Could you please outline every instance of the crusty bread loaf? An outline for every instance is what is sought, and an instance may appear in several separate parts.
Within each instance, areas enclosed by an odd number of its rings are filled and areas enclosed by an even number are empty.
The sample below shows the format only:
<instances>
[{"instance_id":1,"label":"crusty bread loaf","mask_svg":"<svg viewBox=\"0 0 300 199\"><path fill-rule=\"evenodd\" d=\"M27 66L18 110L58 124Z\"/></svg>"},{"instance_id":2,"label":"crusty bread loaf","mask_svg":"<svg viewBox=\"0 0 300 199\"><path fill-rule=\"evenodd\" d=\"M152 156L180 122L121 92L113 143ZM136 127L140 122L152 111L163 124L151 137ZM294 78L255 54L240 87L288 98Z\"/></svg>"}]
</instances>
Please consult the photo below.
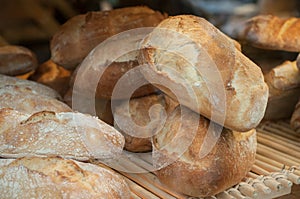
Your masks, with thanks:
<instances>
[{"instance_id":1,"label":"crusty bread loaf","mask_svg":"<svg viewBox=\"0 0 300 199\"><path fill-rule=\"evenodd\" d=\"M144 67L141 71L146 79L150 82L161 82L163 85L155 85L160 89L174 99L177 97L179 102L204 116L222 124L225 115L225 121L224 126L230 129L241 131L247 131L257 126L263 117L267 103L268 95L268 88L264 81L263 75L260 68L238 50L232 41L206 20L199 17L187 15L178 15L164 20L145 38L141 44L141 55L139 58L140 64L148 64L148 67ZM211 118L212 114L213 109L215 117ZM189 85L192 90L188 90ZM191 93L195 94L194 98ZM222 104L225 104L222 109Z\"/></svg>"},{"instance_id":2,"label":"crusty bread loaf","mask_svg":"<svg viewBox=\"0 0 300 199\"><path fill-rule=\"evenodd\" d=\"M295 108L290 121L291 127L298 133L300 133L300 97L299 100L295 107Z\"/></svg>"},{"instance_id":3,"label":"crusty bread loaf","mask_svg":"<svg viewBox=\"0 0 300 199\"><path fill-rule=\"evenodd\" d=\"M94 117L80 113L69 112L63 113L57 113L45 111L36 113L32 115L25 114L11 109L0 109L0 157L15 158L27 156L44 156L58 155L67 158L71 158L79 160L100 159L113 158L119 155L122 151L124 144L124 138L117 130Z\"/></svg>"},{"instance_id":4,"label":"crusty bread loaf","mask_svg":"<svg viewBox=\"0 0 300 199\"><path fill-rule=\"evenodd\" d=\"M156 157L153 164L158 167L165 166L156 172L158 179L170 188L186 195L204 197L214 195L240 182L250 170L255 161L256 145L256 133L255 129L242 133L223 128L221 135L216 144L206 156L200 158L200 149L203 144L208 132L209 125L212 125L214 131L223 127L217 124L212 122L192 111L182 106L180 110L179 106L168 117L164 127L158 134L153 137L153 146L156 150ZM194 137L192 129L197 129ZM185 118L184 122L181 118ZM191 145L184 146L189 143ZM192 140L191 144L189 140Z\"/></svg>"},{"instance_id":5,"label":"crusty bread loaf","mask_svg":"<svg viewBox=\"0 0 300 199\"><path fill-rule=\"evenodd\" d=\"M31 198L48 198L54 199L69 198L84 199L89 198L126 199L130 199L130 190L124 179L118 174L112 170L104 166L79 162L72 160L68 160L56 157L41 158L33 157L27 157L14 160L10 159L0 159L0 192L1 198L7 199L10 198L22 198L26 199Z\"/></svg>"},{"instance_id":6,"label":"crusty bread loaf","mask_svg":"<svg viewBox=\"0 0 300 199\"><path fill-rule=\"evenodd\" d=\"M248 20L244 25L239 27L238 33L240 39L245 41L257 47L267 49L277 50L281 50L295 52L300 52L300 37L299 39L300 31L300 19L294 17L284 18L280 18L276 16L270 15L258 15Z\"/></svg>"},{"instance_id":7,"label":"crusty bread loaf","mask_svg":"<svg viewBox=\"0 0 300 199\"><path fill-rule=\"evenodd\" d=\"M7 85L9 86L1 87L0 90L0 108L11 108L25 113L32 114L36 112L43 111L66 112L71 112L72 110L68 105L54 98L46 96L41 95L33 90L27 87L11 86Z\"/></svg>"},{"instance_id":8,"label":"crusty bread loaf","mask_svg":"<svg viewBox=\"0 0 300 199\"><path fill-rule=\"evenodd\" d=\"M33 81L27 80L25 80L0 74L0 88L2 88L8 86L16 86L30 89L31 90L34 92L44 96L47 96L52 98L61 99L61 97L56 91L52 89L47 86L43 85Z\"/></svg>"},{"instance_id":9,"label":"crusty bread loaf","mask_svg":"<svg viewBox=\"0 0 300 199\"><path fill-rule=\"evenodd\" d=\"M160 21L166 17L166 16L147 7L128 7L126 8L115 9L110 11L92 12L88 12L87 14L75 16L65 23L57 33L53 37L50 44L51 50L51 59L55 62L69 69L75 68L87 55L93 48L106 39L123 31L141 27L152 27L157 25Z\"/></svg>"},{"instance_id":10,"label":"crusty bread loaf","mask_svg":"<svg viewBox=\"0 0 300 199\"><path fill-rule=\"evenodd\" d=\"M281 64L275 67L265 75L265 80L269 88L269 97L264 119L269 120L274 120L279 119L290 118L294 110L294 108L300 96L300 71L297 67L295 61L291 62L292 61L286 61Z\"/></svg>"},{"instance_id":11,"label":"crusty bread loaf","mask_svg":"<svg viewBox=\"0 0 300 199\"><path fill-rule=\"evenodd\" d=\"M38 62L36 56L32 51L26 48L21 46L10 45L0 46L0 74L3 74L12 76L21 75L29 72L37 68Z\"/></svg>"},{"instance_id":12,"label":"crusty bread loaf","mask_svg":"<svg viewBox=\"0 0 300 199\"><path fill-rule=\"evenodd\" d=\"M120 104L114 108L114 115L119 120L113 125L125 136L125 149L132 152L144 152L151 151L152 147L151 138L158 130L158 125L150 125L150 113L151 111L152 120L162 120L163 116L167 116L168 113L172 111L173 107L171 102L167 104L165 97L161 93L160 95L154 94L148 96L137 98L130 99L129 104L125 101L120 102ZM134 122L136 126L127 125L126 118L130 118ZM160 105L163 110L161 110L157 107L154 107ZM166 115L163 115L162 111L166 111ZM121 122L122 128L117 125ZM152 106L152 110L150 110Z\"/></svg>"},{"instance_id":13,"label":"crusty bread loaf","mask_svg":"<svg viewBox=\"0 0 300 199\"><path fill-rule=\"evenodd\" d=\"M42 84L46 85L55 90L62 96L66 93L69 87L69 84L71 73L72 72L56 64L51 60L49 60L38 66L38 67L35 71L30 77L31 80L38 82Z\"/></svg>"}]
</instances>

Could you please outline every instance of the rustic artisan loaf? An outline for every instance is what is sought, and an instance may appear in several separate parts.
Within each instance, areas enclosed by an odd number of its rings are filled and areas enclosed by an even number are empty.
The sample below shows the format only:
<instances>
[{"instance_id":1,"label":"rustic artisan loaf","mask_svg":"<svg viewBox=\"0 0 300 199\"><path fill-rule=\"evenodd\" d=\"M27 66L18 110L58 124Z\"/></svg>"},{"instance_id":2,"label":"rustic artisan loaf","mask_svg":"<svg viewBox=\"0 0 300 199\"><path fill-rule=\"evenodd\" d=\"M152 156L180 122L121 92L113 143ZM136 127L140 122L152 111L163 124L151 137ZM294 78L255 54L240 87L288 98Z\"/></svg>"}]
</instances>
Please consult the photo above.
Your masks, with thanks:
<instances>
[{"instance_id":1,"label":"rustic artisan loaf","mask_svg":"<svg viewBox=\"0 0 300 199\"><path fill-rule=\"evenodd\" d=\"M192 111L184 107L178 107L168 117L164 127L158 134L153 137L153 146L156 152L156 157L153 162L159 169L156 173L159 180L170 188L186 195L204 197L214 195L225 190L238 183L244 178L254 163L256 150L256 133L255 129L249 131L244 133L234 131L224 128L219 139L210 152L205 156L200 159L200 150L208 133L208 128L211 124L214 131L217 129L223 129L217 124L212 122ZM195 136L191 133L196 129ZM191 145L186 146L187 142ZM192 140L191 144L188 139ZM184 122L181 118L185 118Z\"/></svg>"},{"instance_id":2,"label":"rustic artisan loaf","mask_svg":"<svg viewBox=\"0 0 300 199\"><path fill-rule=\"evenodd\" d=\"M214 121L222 124L225 115L225 121L224 126L230 129L241 131L247 131L257 126L263 117L267 103L268 95L268 88L264 81L263 75L260 68L244 55L235 47L234 42L203 18L187 15L178 15L180 16L170 17L161 22L141 43L141 53L139 58L140 64L148 64L148 67L143 67L141 71L146 79L150 82L155 82L157 87L174 99L177 98L180 103ZM212 110L214 110L214 118L212 118ZM159 86L157 82L162 82Z\"/></svg>"},{"instance_id":3,"label":"rustic artisan loaf","mask_svg":"<svg viewBox=\"0 0 300 199\"><path fill-rule=\"evenodd\" d=\"M167 103L165 96L156 94L138 98L130 99L129 104L127 104L127 101L121 101L114 109L114 117L118 119L114 126L124 135L125 139L125 149L132 152L144 152L151 151L152 147L151 138L159 129L157 129L159 125L151 125L150 112L151 114L152 120L158 120L157 122L162 120L164 116L166 117L169 112L171 112L174 107L171 103ZM135 125L134 127L126 122L126 118L131 118ZM160 105L162 109L154 106ZM163 111L165 111L166 115L163 115ZM119 125L123 126L120 129ZM150 110L152 106L152 110Z\"/></svg>"},{"instance_id":4,"label":"rustic artisan loaf","mask_svg":"<svg viewBox=\"0 0 300 199\"><path fill-rule=\"evenodd\" d=\"M145 27L152 27L157 25L160 21L166 17L166 16L147 7L143 7L131 7L116 9L109 11L93 12L89 12L86 14L76 16L67 21L53 37L50 44L51 52L51 59L55 62L69 69L74 69L87 55L93 48L106 39L114 35L130 29Z\"/></svg>"},{"instance_id":5,"label":"rustic artisan loaf","mask_svg":"<svg viewBox=\"0 0 300 199\"><path fill-rule=\"evenodd\" d=\"M239 27L238 34L239 39L243 40L257 47L265 49L280 50L295 52L300 52L300 19L295 17L283 18L271 15L258 15L248 20L244 25Z\"/></svg>"},{"instance_id":6,"label":"rustic artisan loaf","mask_svg":"<svg viewBox=\"0 0 300 199\"><path fill-rule=\"evenodd\" d=\"M5 45L0 47L0 74L3 74L12 76L21 75L29 72L37 68L38 62L36 56L32 51L24 47L20 46L9 45Z\"/></svg>"},{"instance_id":7,"label":"rustic artisan loaf","mask_svg":"<svg viewBox=\"0 0 300 199\"><path fill-rule=\"evenodd\" d=\"M126 199L130 199L130 190L124 179L118 174L112 170L104 166L79 162L72 160L68 160L56 157L41 158L33 157L14 159L0 159L0 192L1 198L49 198L53 199L66 198L73 198L84 199L89 198Z\"/></svg>"},{"instance_id":8,"label":"rustic artisan loaf","mask_svg":"<svg viewBox=\"0 0 300 199\"><path fill-rule=\"evenodd\" d=\"M100 159L113 158L117 157L122 151L124 144L124 138L117 130L94 117L80 113L69 112L61 113L47 112L49 111L38 112L32 115L26 114L10 109L0 109L0 156L7 158L15 158L27 156L41 156L41 157L57 155L67 158L71 158L79 160Z\"/></svg>"},{"instance_id":9,"label":"rustic artisan loaf","mask_svg":"<svg viewBox=\"0 0 300 199\"><path fill-rule=\"evenodd\" d=\"M69 87L69 83L71 74L71 71L67 70L51 61L50 59L42 64L38 66L38 67L35 71L30 77L31 80L38 82L42 84L46 85L55 90L62 96L66 93Z\"/></svg>"},{"instance_id":10,"label":"rustic artisan loaf","mask_svg":"<svg viewBox=\"0 0 300 199\"><path fill-rule=\"evenodd\" d=\"M299 100L295 107L295 108L290 121L291 127L298 133L300 133L300 97Z\"/></svg>"},{"instance_id":11,"label":"rustic artisan loaf","mask_svg":"<svg viewBox=\"0 0 300 199\"><path fill-rule=\"evenodd\" d=\"M25 113L32 114L36 112L43 111L66 112L71 112L72 110L68 105L54 98L46 96L44 96L27 87L8 85L9 86L1 87L0 90L0 108L11 108Z\"/></svg>"},{"instance_id":12,"label":"rustic artisan loaf","mask_svg":"<svg viewBox=\"0 0 300 199\"><path fill-rule=\"evenodd\" d=\"M0 88L2 88L8 86L16 86L30 89L31 90L35 93L37 93L41 95L50 97L52 98L61 99L61 96L54 90L50 88L49 87L33 81L27 80L25 80L0 74Z\"/></svg>"},{"instance_id":13,"label":"rustic artisan loaf","mask_svg":"<svg viewBox=\"0 0 300 199\"><path fill-rule=\"evenodd\" d=\"M269 88L269 97L264 119L271 120L277 119L290 118L294 110L294 108L300 96L300 71L296 65L296 61L290 62L292 61L286 61L281 64L273 68L265 75L265 80Z\"/></svg>"}]
</instances>

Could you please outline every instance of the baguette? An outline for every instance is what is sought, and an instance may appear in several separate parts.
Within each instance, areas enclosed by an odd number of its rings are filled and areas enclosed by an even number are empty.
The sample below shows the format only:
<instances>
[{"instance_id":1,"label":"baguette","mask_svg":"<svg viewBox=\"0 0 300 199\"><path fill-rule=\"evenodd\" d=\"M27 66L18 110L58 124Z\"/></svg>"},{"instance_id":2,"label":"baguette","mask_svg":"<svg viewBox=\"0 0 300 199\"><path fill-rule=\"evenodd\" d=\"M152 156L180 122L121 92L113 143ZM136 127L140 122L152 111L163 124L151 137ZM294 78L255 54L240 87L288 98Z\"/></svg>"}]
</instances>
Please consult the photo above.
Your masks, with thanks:
<instances>
[{"instance_id":1,"label":"baguette","mask_svg":"<svg viewBox=\"0 0 300 199\"><path fill-rule=\"evenodd\" d=\"M159 169L156 173L159 180L170 188L176 191L190 196L203 197L211 196L221 192L240 182L250 170L255 161L256 147L256 133L255 129L249 131L244 133L236 132L222 127L212 122L192 111L182 106L175 109L168 117L163 129L153 137L153 145L155 153L154 164ZM204 143L206 137L208 133L209 125L215 129L222 129L222 132L217 142L206 156L200 158L200 150ZM184 122L181 118L185 118Z\"/></svg>"},{"instance_id":2,"label":"baguette","mask_svg":"<svg viewBox=\"0 0 300 199\"><path fill-rule=\"evenodd\" d=\"M268 88L264 80L261 69L237 49L232 41L206 20L199 17L187 15L178 15L180 16L170 17L161 22L141 43L141 53L139 57L140 64L148 64L141 71L145 78L150 82L161 82L165 85L155 85L173 99L179 98L178 101L189 108L218 123L223 124L222 118L225 116L224 126L230 129L240 131L247 131L257 126L263 117L267 103L268 95ZM185 85L190 85L195 97L191 96L190 92ZM216 94L225 93L222 99ZM211 118L213 109L216 117ZM205 76L200 74L199 71L204 72ZM216 79L217 75L220 75L220 80ZM226 104L224 108L221 107L222 103ZM213 95L210 89L216 93ZM209 67L214 65L215 63L216 67ZM177 33L174 37L174 32Z\"/></svg>"},{"instance_id":3,"label":"baguette","mask_svg":"<svg viewBox=\"0 0 300 199\"><path fill-rule=\"evenodd\" d=\"M284 18L280 18L276 16L270 15L259 15L250 19L246 22L244 26L241 26L239 30L238 29L239 38L249 43L254 46L265 49L278 50L288 51L295 52L300 52L300 37L299 39L300 31L300 19L294 17Z\"/></svg>"},{"instance_id":4,"label":"baguette","mask_svg":"<svg viewBox=\"0 0 300 199\"><path fill-rule=\"evenodd\" d=\"M72 160L68 160L56 157L41 158L33 157L14 159L0 159L0 192L1 198L22 198L26 199L33 198L49 198L53 199L68 198L73 198L84 199L89 198L126 199L130 199L130 190L124 179L118 174L112 170L100 165L97 166L92 164L79 162Z\"/></svg>"},{"instance_id":5,"label":"baguette","mask_svg":"<svg viewBox=\"0 0 300 199\"><path fill-rule=\"evenodd\" d=\"M109 37L127 30L143 27L152 27L157 25L160 21L166 17L166 16L147 7L138 6L136 7L130 7L98 12L89 12L86 14L76 16L67 21L53 37L50 43L51 53L51 59L56 63L68 69L74 69L88 54L94 47Z\"/></svg>"},{"instance_id":6,"label":"baguette","mask_svg":"<svg viewBox=\"0 0 300 199\"><path fill-rule=\"evenodd\" d=\"M15 76L24 74L34 70L37 68L38 62L35 54L30 50L24 47L20 46L9 45L5 45L0 47L0 74Z\"/></svg>"},{"instance_id":7,"label":"baguette","mask_svg":"<svg viewBox=\"0 0 300 199\"><path fill-rule=\"evenodd\" d=\"M116 130L114 128L95 118L81 113L68 112L64 113L57 113L46 111L36 113L32 115L26 114L10 109L0 109L0 156L7 158L17 158L27 156L36 156L43 157L57 155L66 158L71 158L84 161L91 159L104 159L117 157L122 151L124 143L124 137Z\"/></svg>"}]
</instances>

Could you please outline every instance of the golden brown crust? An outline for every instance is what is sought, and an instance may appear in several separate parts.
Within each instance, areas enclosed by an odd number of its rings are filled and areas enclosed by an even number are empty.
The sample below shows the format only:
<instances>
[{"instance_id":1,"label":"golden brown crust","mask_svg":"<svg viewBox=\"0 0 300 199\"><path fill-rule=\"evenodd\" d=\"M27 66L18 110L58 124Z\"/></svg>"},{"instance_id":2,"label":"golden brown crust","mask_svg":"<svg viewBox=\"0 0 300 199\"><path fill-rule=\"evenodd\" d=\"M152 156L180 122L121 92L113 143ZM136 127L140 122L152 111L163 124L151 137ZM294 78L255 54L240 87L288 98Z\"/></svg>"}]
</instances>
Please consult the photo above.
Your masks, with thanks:
<instances>
[{"instance_id":1,"label":"golden brown crust","mask_svg":"<svg viewBox=\"0 0 300 199\"><path fill-rule=\"evenodd\" d=\"M291 127L298 133L300 133L300 100L299 100L295 107L295 108L290 121ZM300 90L299 91L300 93Z\"/></svg>"},{"instance_id":2,"label":"golden brown crust","mask_svg":"<svg viewBox=\"0 0 300 199\"><path fill-rule=\"evenodd\" d=\"M300 19L294 17L284 18L280 18L276 16L270 15L259 15L252 18L246 22L244 26L240 31L240 39L244 40L253 45L260 48L276 50L280 50L296 52L300 52L300 40L299 36L300 32Z\"/></svg>"},{"instance_id":3,"label":"golden brown crust","mask_svg":"<svg viewBox=\"0 0 300 199\"><path fill-rule=\"evenodd\" d=\"M82 61L95 46L111 36L126 30L142 27L152 27L157 25L160 21L166 17L166 16L147 7L126 7L128 8L115 9L110 11L94 12L90 12L86 14L76 16L67 21L53 37L50 44L51 46L51 59L55 62L67 68L73 68Z\"/></svg>"},{"instance_id":4,"label":"golden brown crust","mask_svg":"<svg viewBox=\"0 0 300 199\"><path fill-rule=\"evenodd\" d=\"M42 84L46 85L55 90L62 96L66 93L69 87L69 84L71 73L72 72L56 64L53 61L49 60L38 66L38 67L35 71L30 77L31 80L38 82Z\"/></svg>"},{"instance_id":5,"label":"golden brown crust","mask_svg":"<svg viewBox=\"0 0 300 199\"><path fill-rule=\"evenodd\" d=\"M195 111L211 119L213 103L217 108L214 112L215 116L214 120L221 123L224 116L224 110L221 109L219 104L225 103L225 108L226 114L224 126L230 129L241 131L247 131L257 126L263 117L267 103L268 95L268 88L264 81L263 75L260 68L238 50L230 39L204 19L195 16L185 15L173 16L161 22L142 42L142 48L139 62L142 64L146 63L150 67L144 67L141 71L148 81L158 80L165 85L155 85L172 98L176 99L186 106ZM175 39L167 34L165 38L160 31L165 29L176 32L179 38ZM184 83L191 86L196 97L191 97ZM199 71L208 73L206 76L199 74ZM184 58L176 54L177 51L183 54ZM215 93L213 97L209 89L213 89ZM216 95L225 92L223 98ZM206 69L206 65L211 66L211 71ZM208 81L213 87L206 87ZM222 80L217 79L219 73ZM182 38L191 38L188 41ZM174 89L172 94L169 89ZM217 65L214 70L213 64ZM176 97L173 93L177 93Z\"/></svg>"},{"instance_id":6,"label":"golden brown crust","mask_svg":"<svg viewBox=\"0 0 300 199\"><path fill-rule=\"evenodd\" d=\"M160 149L158 158L156 160L155 164L160 165L178 155L179 151L178 149L183 147L183 140L193 138L193 140L184 153L173 163L157 171L157 176L161 182L165 184L169 187L179 192L192 196L197 196L204 197L214 195L230 187L239 182L244 177L251 168L255 161L256 145L256 132L254 129L244 133L236 132L223 128L221 135L216 144L208 154L202 158L199 157L200 148L203 144L209 125L212 125L216 128L220 128L219 124L212 123L208 120L194 112L184 107L178 107L168 118L163 129L158 134L154 136L153 145L156 149ZM194 127L198 127L195 136L191 135L192 131ZM182 123L181 118L183 114L186 120ZM178 136L178 140L173 139Z\"/></svg>"},{"instance_id":7,"label":"golden brown crust","mask_svg":"<svg viewBox=\"0 0 300 199\"><path fill-rule=\"evenodd\" d=\"M0 180L1 187L0 192L1 196L5 198L51 198L55 199L62 198L106 198L113 199L117 198L122 199L130 199L130 191L128 186L123 178L115 172L105 167L100 164L96 166L88 163L83 163L71 160L68 160L56 157L39 158L33 157L28 157L9 161L0 158L0 162L4 162L0 168L1 173Z\"/></svg>"},{"instance_id":8,"label":"golden brown crust","mask_svg":"<svg viewBox=\"0 0 300 199\"><path fill-rule=\"evenodd\" d=\"M80 160L114 158L122 152L124 142L124 138L117 130L101 121L91 116L80 113L69 112L61 113L57 113L46 111L36 113L32 115L23 113L10 109L0 109L0 157L12 158L28 156L36 156L41 157L58 155L62 157Z\"/></svg>"},{"instance_id":9,"label":"golden brown crust","mask_svg":"<svg viewBox=\"0 0 300 199\"><path fill-rule=\"evenodd\" d=\"M21 75L29 72L37 68L38 62L35 54L30 50L24 47L20 46L9 45L5 45L0 47L0 74L8 75L13 76Z\"/></svg>"}]
</instances>

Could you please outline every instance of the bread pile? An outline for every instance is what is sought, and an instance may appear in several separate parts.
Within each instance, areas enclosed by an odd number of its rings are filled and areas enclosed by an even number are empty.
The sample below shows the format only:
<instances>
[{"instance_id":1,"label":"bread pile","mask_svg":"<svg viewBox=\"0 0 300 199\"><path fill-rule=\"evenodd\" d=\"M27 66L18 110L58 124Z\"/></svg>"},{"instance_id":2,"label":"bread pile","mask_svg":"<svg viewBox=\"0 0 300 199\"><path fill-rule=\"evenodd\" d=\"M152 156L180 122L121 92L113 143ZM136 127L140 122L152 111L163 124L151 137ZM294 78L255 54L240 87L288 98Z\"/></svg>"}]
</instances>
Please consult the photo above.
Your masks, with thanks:
<instances>
[{"instance_id":1,"label":"bread pile","mask_svg":"<svg viewBox=\"0 0 300 199\"><path fill-rule=\"evenodd\" d=\"M102 165L86 163L91 160L113 160L119 157L123 149L134 153L153 151L153 164L157 169L156 173L159 180L170 188L186 195L204 197L214 195L240 182L251 168L254 163L256 150L256 133L255 128L263 118L267 103L269 91L260 68L243 54L238 43L224 34L203 18L190 15L182 15L170 17L145 7L130 7L110 11L92 12L74 17L67 21L53 37L51 41L51 60L38 66L29 79L37 82L0 75L0 90L1 94L0 111L0 156L7 159L0 159L0 194L8 198L22 196L26 198L34 197L69 198L130 198L128 186L118 174ZM113 60L104 60L108 65L100 65L103 61L99 50L96 46L110 37L127 30L143 27L155 27L141 39L136 39L133 45L139 47ZM134 78L147 83L139 88L130 96L125 90L113 98L114 87L123 76L130 75L130 71L138 68ZM91 63L95 72L102 67L106 67L91 96L91 78L80 69ZM91 99L94 99L96 113L100 120L88 114ZM82 105L80 110L70 109L74 103L74 96L80 97L76 102ZM119 50L117 43L113 49L107 49L108 53ZM60 94L70 107L63 103ZM84 80L78 84L78 77ZM132 33L131 38L138 37ZM203 149L208 153L202 154Z\"/></svg>"},{"instance_id":2,"label":"bread pile","mask_svg":"<svg viewBox=\"0 0 300 199\"><path fill-rule=\"evenodd\" d=\"M300 96L300 72L296 65L295 54L300 53L300 40L299 36L300 32L300 19L293 17L279 17L271 15L258 15L248 20L244 25L239 27L239 39L243 41L247 44L263 50L256 56L252 57L252 60L262 67L264 72L266 82L270 88L267 108L264 119L269 120L286 119L291 117ZM276 57L279 57L277 63L273 64ZM267 54L271 55L268 57L264 56ZM264 63L260 62L264 59Z\"/></svg>"}]
</instances>

